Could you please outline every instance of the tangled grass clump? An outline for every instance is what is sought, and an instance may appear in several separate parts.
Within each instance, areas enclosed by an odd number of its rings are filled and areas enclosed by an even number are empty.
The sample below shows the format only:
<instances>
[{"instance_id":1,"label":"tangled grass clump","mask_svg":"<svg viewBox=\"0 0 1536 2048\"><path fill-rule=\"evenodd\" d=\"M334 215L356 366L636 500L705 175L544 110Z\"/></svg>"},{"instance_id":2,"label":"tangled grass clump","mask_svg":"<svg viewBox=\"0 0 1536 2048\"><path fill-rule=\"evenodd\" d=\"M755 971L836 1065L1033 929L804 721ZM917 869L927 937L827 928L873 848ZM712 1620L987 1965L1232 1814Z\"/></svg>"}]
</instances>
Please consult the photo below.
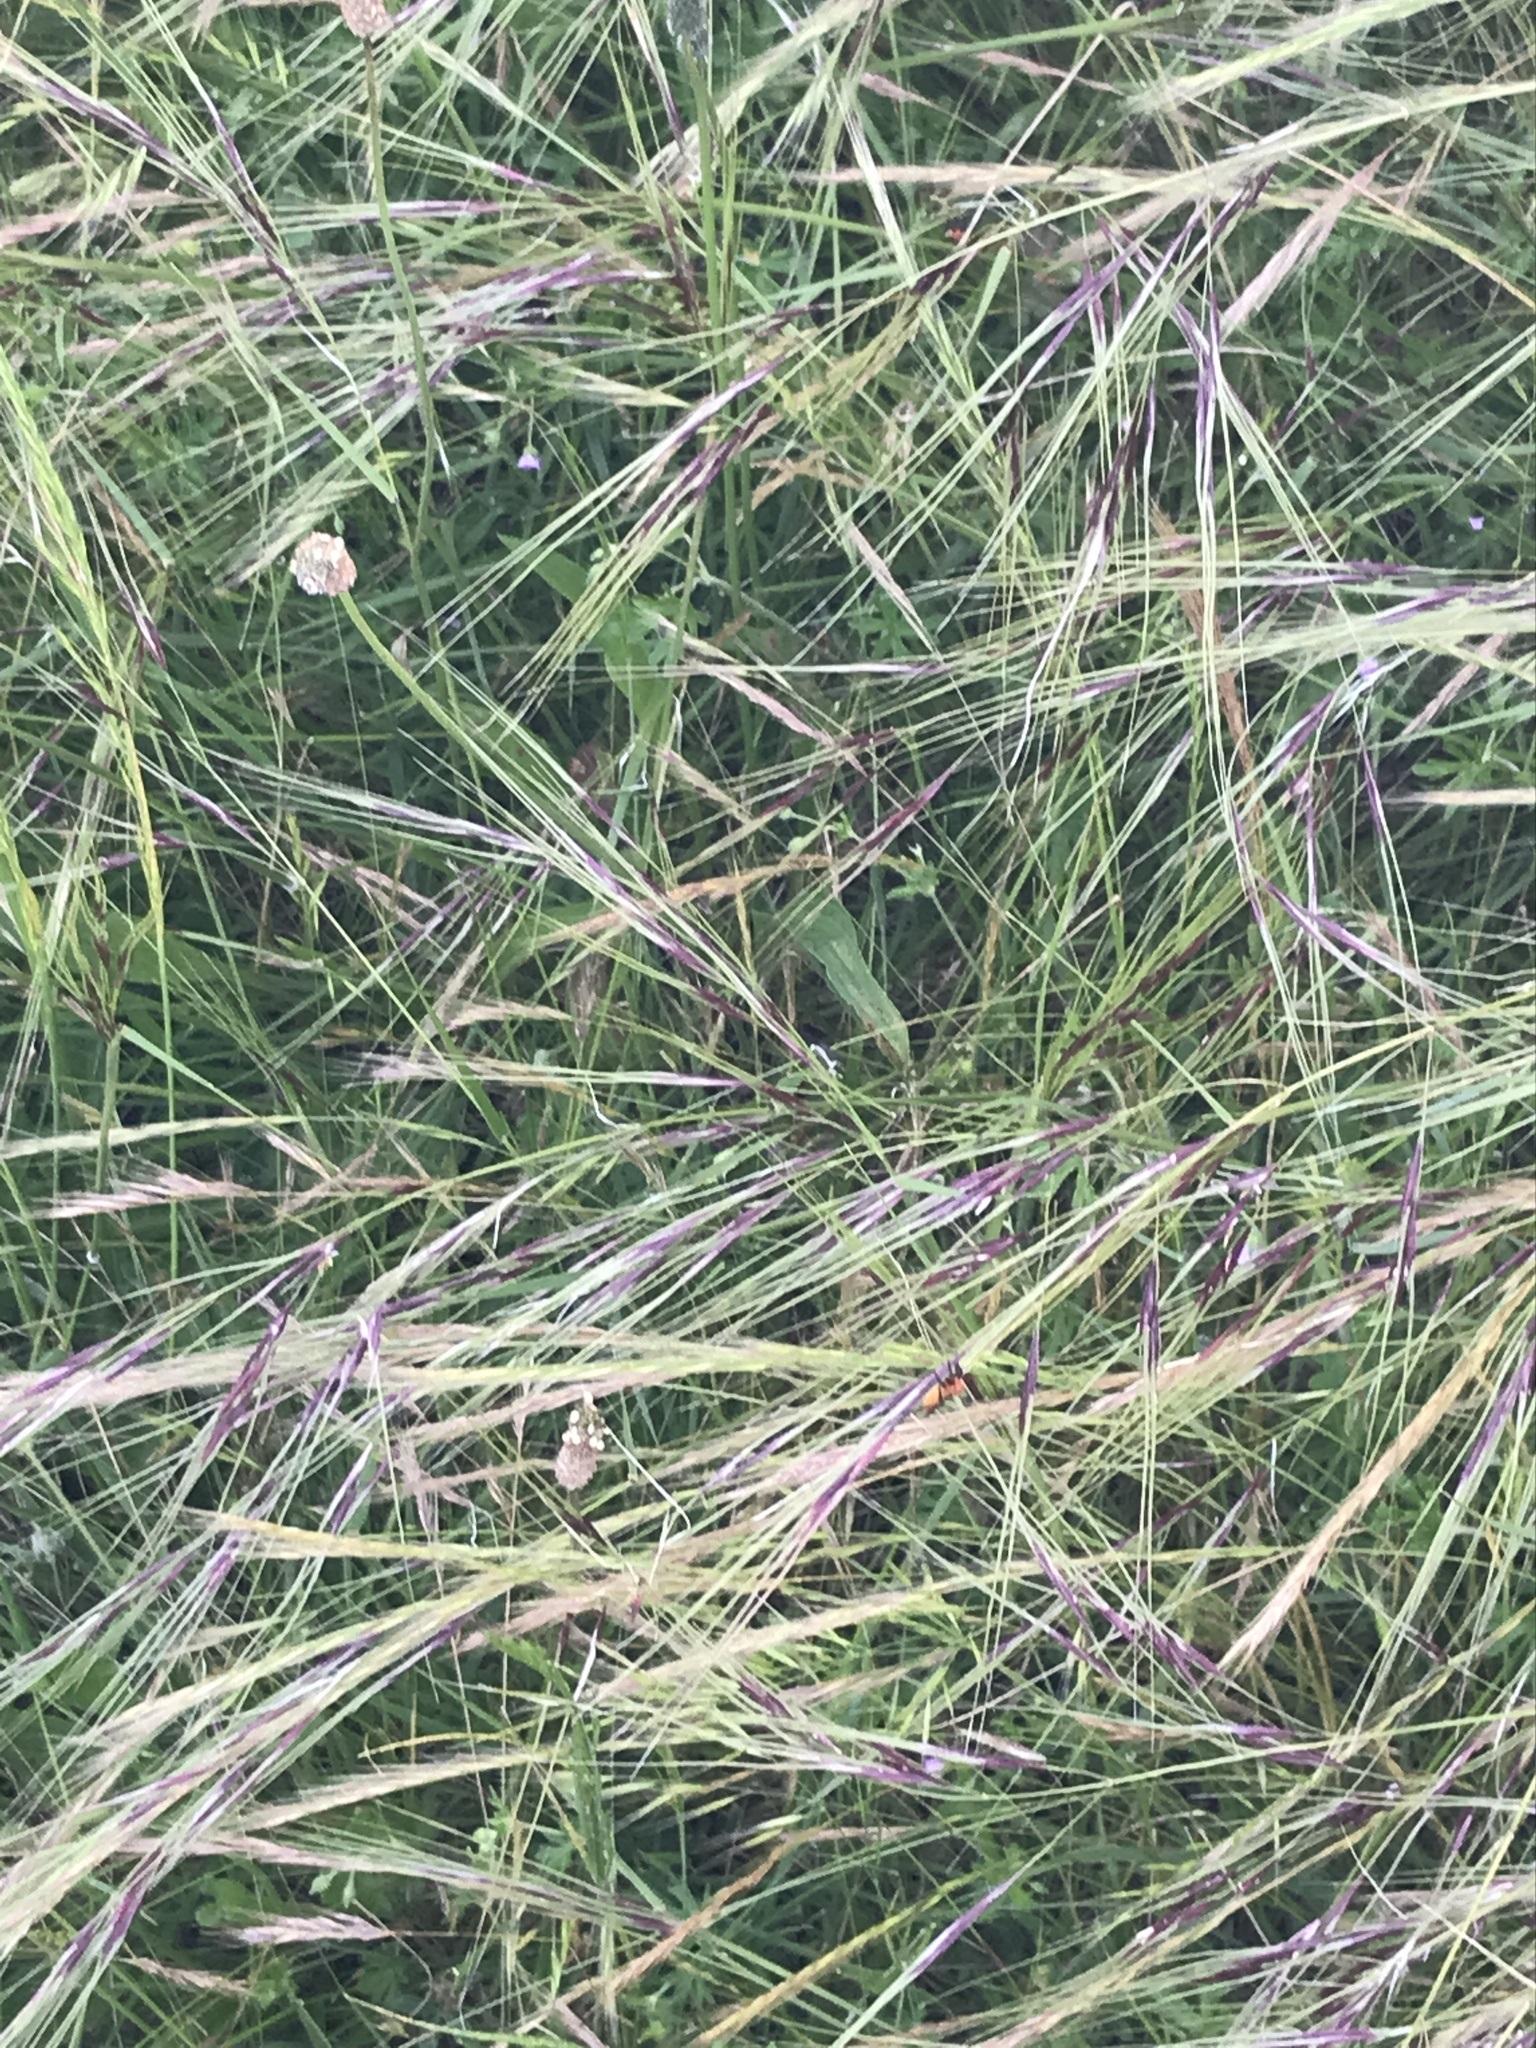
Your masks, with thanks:
<instances>
[{"instance_id":1,"label":"tangled grass clump","mask_svg":"<svg viewBox=\"0 0 1536 2048\"><path fill-rule=\"evenodd\" d=\"M375 2043L1143 2048L1511 2048L1530 2039L1533 1369L1532 116L1523 23L1510 6L1046 8L1013 25L988 5L417 5L295 9L190 0L81 13L44 0L0 42L0 446L6 1371L0 1374L0 2048L369 2048Z\"/></svg>"}]
</instances>

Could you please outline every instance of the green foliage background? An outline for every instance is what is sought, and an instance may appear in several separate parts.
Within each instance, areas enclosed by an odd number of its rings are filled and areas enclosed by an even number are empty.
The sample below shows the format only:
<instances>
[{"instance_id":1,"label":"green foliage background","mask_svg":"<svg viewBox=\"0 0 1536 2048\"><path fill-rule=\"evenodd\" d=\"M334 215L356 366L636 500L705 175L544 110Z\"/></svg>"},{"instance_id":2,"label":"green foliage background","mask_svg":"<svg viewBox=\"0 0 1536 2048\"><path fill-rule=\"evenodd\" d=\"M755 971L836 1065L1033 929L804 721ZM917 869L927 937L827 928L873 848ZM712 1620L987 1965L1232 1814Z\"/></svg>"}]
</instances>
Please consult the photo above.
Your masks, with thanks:
<instances>
[{"instance_id":1,"label":"green foliage background","mask_svg":"<svg viewBox=\"0 0 1536 2048\"><path fill-rule=\"evenodd\" d=\"M429 0L367 38L331 6L23 3L0 35L0 1022L4 1029L0 1426L0 2044L963 2044L976 2048L1529 2042L1532 1567L1532 81L1524 16L1486 4L936 5ZM356 583L307 596L287 565L312 530L344 535ZM555 1481L567 1414L595 1402L607 1439L583 1489Z\"/></svg>"}]
</instances>

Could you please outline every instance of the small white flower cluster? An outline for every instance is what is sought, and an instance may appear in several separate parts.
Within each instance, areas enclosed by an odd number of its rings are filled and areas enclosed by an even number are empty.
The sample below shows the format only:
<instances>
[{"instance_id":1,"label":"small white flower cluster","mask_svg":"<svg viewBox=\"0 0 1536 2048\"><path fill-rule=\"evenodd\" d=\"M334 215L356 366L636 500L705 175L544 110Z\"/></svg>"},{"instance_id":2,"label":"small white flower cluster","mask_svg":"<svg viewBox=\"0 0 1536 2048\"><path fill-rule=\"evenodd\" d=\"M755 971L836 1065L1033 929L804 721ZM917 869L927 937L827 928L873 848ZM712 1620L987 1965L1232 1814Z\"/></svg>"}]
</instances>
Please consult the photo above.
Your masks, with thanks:
<instances>
[{"instance_id":1,"label":"small white flower cluster","mask_svg":"<svg viewBox=\"0 0 1536 2048\"><path fill-rule=\"evenodd\" d=\"M340 0L340 10L344 24L357 37L368 40L383 34L393 25L393 19L380 0Z\"/></svg>"},{"instance_id":2,"label":"small white flower cluster","mask_svg":"<svg viewBox=\"0 0 1536 2048\"><path fill-rule=\"evenodd\" d=\"M292 559L292 573L305 594L334 596L351 588L356 578L356 566L340 536L317 531L310 534L299 545Z\"/></svg>"},{"instance_id":3,"label":"small white flower cluster","mask_svg":"<svg viewBox=\"0 0 1536 2048\"><path fill-rule=\"evenodd\" d=\"M555 1478L569 1492L580 1491L593 1477L606 1440L604 1427L594 1403L589 1399L571 1411L555 1463Z\"/></svg>"}]
</instances>

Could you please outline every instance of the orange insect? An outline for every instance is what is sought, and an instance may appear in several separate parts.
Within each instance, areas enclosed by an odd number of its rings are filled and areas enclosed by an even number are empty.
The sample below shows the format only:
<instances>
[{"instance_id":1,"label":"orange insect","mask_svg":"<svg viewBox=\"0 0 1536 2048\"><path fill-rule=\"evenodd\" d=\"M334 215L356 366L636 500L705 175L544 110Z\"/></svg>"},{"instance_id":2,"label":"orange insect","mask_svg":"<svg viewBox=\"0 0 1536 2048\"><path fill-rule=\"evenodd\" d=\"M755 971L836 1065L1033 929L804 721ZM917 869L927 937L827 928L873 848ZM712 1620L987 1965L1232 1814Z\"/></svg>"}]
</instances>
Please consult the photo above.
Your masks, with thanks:
<instances>
[{"instance_id":1,"label":"orange insect","mask_svg":"<svg viewBox=\"0 0 1536 2048\"><path fill-rule=\"evenodd\" d=\"M929 1387L923 1395L919 1404L922 1411L928 1413L935 1411L944 1401L957 1398L971 1389L967 1374L957 1374Z\"/></svg>"}]
</instances>

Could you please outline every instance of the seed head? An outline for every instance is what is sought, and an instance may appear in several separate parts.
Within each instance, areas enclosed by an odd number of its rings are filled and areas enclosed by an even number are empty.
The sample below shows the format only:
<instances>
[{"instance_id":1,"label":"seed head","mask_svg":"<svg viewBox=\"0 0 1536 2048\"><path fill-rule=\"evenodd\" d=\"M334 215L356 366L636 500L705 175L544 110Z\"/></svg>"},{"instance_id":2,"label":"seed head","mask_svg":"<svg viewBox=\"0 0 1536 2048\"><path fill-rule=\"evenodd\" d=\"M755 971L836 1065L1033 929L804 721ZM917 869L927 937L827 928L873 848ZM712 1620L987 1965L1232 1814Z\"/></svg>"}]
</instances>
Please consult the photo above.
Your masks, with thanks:
<instances>
[{"instance_id":1,"label":"seed head","mask_svg":"<svg viewBox=\"0 0 1536 2048\"><path fill-rule=\"evenodd\" d=\"M292 572L301 590L310 595L334 596L351 588L356 579L356 566L340 536L316 531L307 536L298 546L292 559Z\"/></svg>"},{"instance_id":2,"label":"seed head","mask_svg":"<svg viewBox=\"0 0 1536 2048\"><path fill-rule=\"evenodd\" d=\"M594 1475L605 1441L605 1430L594 1403L587 1400L571 1411L555 1463L555 1478L569 1492L577 1492L586 1486Z\"/></svg>"},{"instance_id":3,"label":"seed head","mask_svg":"<svg viewBox=\"0 0 1536 2048\"><path fill-rule=\"evenodd\" d=\"M340 11L345 24L355 36L367 40L385 33L393 24L393 18L380 0L340 0Z\"/></svg>"}]
</instances>

